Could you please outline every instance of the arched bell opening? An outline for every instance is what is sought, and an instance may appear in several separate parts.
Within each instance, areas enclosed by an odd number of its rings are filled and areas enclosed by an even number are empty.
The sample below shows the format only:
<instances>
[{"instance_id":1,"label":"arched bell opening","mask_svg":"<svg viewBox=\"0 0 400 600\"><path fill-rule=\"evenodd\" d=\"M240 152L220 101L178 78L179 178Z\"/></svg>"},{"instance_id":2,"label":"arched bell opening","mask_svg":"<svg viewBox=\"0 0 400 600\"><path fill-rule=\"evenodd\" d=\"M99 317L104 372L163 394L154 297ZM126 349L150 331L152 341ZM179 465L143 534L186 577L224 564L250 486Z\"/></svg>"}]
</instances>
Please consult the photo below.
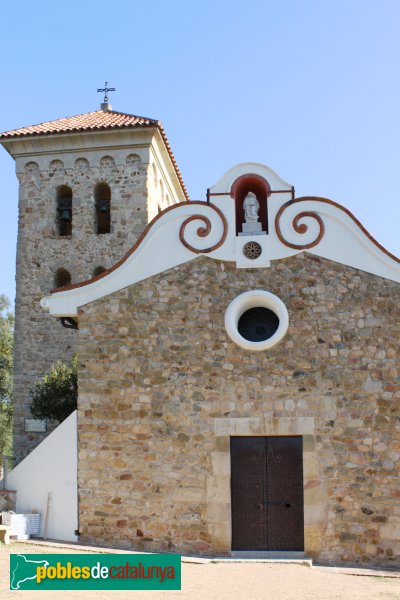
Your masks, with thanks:
<instances>
[{"instance_id":1,"label":"arched bell opening","mask_svg":"<svg viewBox=\"0 0 400 600\"><path fill-rule=\"evenodd\" d=\"M56 288L65 287L71 285L71 275L69 271L63 268L60 268L56 270L54 278L54 287Z\"/></svg>"},{"instance_id":2,"label":"arched bell opening","mask_svg":"<svg viewBox=\"0 0 400 600\"><path fill-rule=\"evenodd\" d=\"M70 187L64 185L59 187L57 191L57 210L58 232L59 236L63 237L72 235L72 191Z\"/></svg>"},{"instance_id":3,"label":"arched bell opening","mask_svg":"<svg viewBox=\"0 0 400 600\"><path fill-rule=\"evenodd\" d=\"M97 234L108 234L111 230L111 191L109 185L103 182L97 184L95 190L96 226L95 224Z\"/></svg>"}]
</instances>

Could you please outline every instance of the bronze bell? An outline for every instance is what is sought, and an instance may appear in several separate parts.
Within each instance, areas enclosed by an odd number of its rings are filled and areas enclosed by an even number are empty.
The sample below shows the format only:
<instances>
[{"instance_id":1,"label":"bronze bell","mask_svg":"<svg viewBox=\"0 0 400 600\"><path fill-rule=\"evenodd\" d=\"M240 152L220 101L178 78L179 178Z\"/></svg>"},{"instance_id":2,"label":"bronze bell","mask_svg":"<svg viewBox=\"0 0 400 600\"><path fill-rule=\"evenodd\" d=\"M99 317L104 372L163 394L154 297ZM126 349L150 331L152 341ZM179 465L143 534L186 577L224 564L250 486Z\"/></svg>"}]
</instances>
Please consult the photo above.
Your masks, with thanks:
<instances>
[{"instance_id":1,"label":"bronze bell","mask_svg":"<svg viewBox=\"0 0 400 600\"><path fill-rule=\"evenodd\" d=\"M68 222L72 221L71 220L71 212L69 209L65 209L61 211L61 221Z\"/></svg>"}]
</instances>

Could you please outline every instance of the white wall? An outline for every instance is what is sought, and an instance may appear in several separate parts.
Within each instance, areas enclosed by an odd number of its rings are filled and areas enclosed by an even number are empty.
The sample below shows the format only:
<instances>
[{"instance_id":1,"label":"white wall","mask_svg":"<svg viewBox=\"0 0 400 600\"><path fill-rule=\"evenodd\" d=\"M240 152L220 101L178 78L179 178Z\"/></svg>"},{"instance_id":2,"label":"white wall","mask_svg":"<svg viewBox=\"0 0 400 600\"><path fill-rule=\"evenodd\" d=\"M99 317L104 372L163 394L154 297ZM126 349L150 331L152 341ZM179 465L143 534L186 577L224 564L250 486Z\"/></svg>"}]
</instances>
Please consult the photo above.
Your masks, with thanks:
<instances>
[{"instance_id":1,"label":"white wall","mask_svg":"<svg viewBox=\"0 0 400 600\"><path fill-rule=\"evenodd\" d=\"M23 513L31 512L32 509L37 509L41 515L41 531L39 535L43 536L44 525L48 493L52 492L52 502L49 514L48 531L48 538L67 541L77 541L77 536L73 534L78 527L77 484L77 415L76 410L62 423L38 446L8 475L7 481L8 489L17 489L16 512Z\"/></svg>"}]
</instances>

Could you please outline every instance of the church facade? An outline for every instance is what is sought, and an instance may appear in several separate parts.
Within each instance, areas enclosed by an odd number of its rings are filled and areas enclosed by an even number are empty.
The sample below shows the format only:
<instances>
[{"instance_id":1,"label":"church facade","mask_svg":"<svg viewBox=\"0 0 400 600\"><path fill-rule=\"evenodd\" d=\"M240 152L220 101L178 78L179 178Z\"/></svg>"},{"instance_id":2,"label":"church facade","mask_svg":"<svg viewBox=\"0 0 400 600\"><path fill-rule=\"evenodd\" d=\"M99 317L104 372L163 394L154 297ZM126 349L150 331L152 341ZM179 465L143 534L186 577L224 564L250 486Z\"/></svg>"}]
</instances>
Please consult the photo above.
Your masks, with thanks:
<instances>
[{"instance_id":1,"label":"church facade","mask_svg":"<svg viewBox=\"0 0 400 600\"><path fill-rule=\"evenodd\" d=\"M400 466L399 309L400 261L379 245L350 212L331 200L313 197L296 198L293 188L267 167L253 162L235 166L208 190L207 201L188 201L170 153L165 158L176 185L173 204L161 207L124 255L93 278L64 285L44 295L36 309L60 327L60 319L71 326L79 364L78 437L78 487L79 533L81 541L151 551L171 551L204 555L279 556L309 556L320 562L400 565ZM132 150L128 143L115 162L115 173ZM152 161L146 158L144 171L151 182ZM148 188L148 206L154 205L153 189ZM108 183L104 172L100 182Z\"/></svg>"}]
</instances>

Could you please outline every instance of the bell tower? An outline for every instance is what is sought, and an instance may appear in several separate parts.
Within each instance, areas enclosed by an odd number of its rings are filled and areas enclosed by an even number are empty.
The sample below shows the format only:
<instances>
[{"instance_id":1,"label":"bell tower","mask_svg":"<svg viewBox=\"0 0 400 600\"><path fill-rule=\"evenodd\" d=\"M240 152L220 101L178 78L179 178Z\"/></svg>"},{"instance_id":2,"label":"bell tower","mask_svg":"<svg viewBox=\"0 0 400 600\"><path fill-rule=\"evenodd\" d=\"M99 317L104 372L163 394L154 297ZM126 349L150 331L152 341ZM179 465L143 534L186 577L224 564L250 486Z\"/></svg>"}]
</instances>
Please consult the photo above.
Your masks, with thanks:
<instances>
[{"instance_id":1,"label":"bell tower","mask_svg":"<svg viewBox=\"0 0 400 600\"><path fill-rule=\"evenodd\" d=\"M100 110L18 129L0 134L0 142L15 160L19 187L19 219L16 274L14 389L14 453L19 461L58 424L34 421L29 410L30 397L29 390L58 360L67 362L75 352L76 331L53 319L40 308L39 300L52 289L91 278L121 259L157 213L171 205L188 199L186 189L163 128L159 121L112 110L107 98Z\"/></svg>"}]
</instances>

